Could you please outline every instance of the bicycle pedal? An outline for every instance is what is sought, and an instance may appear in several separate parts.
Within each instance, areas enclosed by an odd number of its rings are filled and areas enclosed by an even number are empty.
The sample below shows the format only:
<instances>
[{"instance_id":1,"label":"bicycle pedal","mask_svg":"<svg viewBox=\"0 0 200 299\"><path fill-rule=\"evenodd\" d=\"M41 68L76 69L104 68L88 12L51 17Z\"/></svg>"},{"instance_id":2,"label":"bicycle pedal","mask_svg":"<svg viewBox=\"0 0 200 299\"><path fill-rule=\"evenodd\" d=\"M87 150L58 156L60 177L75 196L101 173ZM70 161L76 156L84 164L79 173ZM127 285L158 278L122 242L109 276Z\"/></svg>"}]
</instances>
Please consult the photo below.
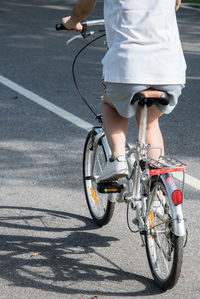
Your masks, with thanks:
<instances>
[{"instance_id":1,"label":"bicycle pedal","mask_svg":"<svg viewBox=\"0 0 200 299\"><path fill-rule=\"evenodd\" d=\"M132 221L133 224L138 225L139 223L137 218L134 218Z\"/></svg>"},{"instance_id":2,"label":"bicycle pedal","mask_svg":"<svg viewBox=\"0 0 200 299\"><path fill-rule=\"evenodd\" d=\"M99 193L122 193L120 192L124 189L124 185L122 184L117 183L119 182L99 182L101 183L97 183L97 189Z\"/></svg>"},{"instance_id":3,"label":"bicycle pedal","mask_svg":"<svg viewBox=\"0 0 200 299\"><path fill-rule=\"evenodd\" d=\"M140 235L145 235L146 233L146 231L144 230L140 230Z\"/></svg>"}]
</instances>

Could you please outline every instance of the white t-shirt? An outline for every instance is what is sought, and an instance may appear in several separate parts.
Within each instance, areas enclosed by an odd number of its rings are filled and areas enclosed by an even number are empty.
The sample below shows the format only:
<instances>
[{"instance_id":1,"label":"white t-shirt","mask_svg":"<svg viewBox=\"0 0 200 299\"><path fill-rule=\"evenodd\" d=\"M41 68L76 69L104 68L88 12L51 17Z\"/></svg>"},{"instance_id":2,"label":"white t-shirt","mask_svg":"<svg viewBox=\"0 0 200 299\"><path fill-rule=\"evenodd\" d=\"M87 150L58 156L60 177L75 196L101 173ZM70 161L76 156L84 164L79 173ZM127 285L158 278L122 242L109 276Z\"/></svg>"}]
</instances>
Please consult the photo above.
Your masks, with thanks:
<instances>
[{"instance_id":1,"label":"white t-shirt","mask_svg":"<svg viewBox=\"0 0 200 299\"><path fill-rule=\"evenodd\" d=\"M175 9L175 4L176 0L104 0L104 15L108 47L109 49L102 61L103 65L104 82L132 83L141 84L185 84L185 74L186 66L181 45L177 23Z\"/></svg>"}]
</instances>

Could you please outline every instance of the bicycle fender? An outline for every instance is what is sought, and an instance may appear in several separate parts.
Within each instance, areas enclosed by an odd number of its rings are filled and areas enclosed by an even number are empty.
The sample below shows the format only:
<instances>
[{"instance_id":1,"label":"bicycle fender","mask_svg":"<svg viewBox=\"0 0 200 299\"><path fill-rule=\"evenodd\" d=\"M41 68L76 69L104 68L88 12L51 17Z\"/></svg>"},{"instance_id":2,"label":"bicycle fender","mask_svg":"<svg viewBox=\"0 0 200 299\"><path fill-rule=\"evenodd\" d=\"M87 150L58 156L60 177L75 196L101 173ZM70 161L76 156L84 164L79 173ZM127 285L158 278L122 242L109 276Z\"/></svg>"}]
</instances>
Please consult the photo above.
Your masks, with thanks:
<instances>
[{"instance_id":1,"label":"bicycle fender","mask_svg":"<svg viewBox=\"0 0 200 299\"><path fill-rule=\"evenodd\" d=\"M174 190L177 190L177 187L173 178L172 175L168 174L161 174L160 177L167 191L168 196L170 205L171 205L172 217L174 219L173 224L173 233L177 236L185 236L186 234L185 219L183 213L183 204L180 204L176 206L175 205L173 202L172 198L172 194Z\"/></svg>"}]
</instances>

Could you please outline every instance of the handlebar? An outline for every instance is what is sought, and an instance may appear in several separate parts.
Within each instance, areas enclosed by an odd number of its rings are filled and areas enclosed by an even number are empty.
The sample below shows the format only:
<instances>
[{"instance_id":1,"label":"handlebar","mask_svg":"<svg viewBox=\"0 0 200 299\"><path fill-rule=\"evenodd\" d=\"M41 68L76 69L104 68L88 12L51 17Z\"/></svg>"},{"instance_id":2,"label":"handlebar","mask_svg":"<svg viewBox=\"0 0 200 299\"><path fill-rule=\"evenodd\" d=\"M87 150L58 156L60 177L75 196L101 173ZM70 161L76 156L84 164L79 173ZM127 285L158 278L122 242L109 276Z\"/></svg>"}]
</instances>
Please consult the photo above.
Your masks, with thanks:
<instances>
[{"instance_id":1,"label":"handlebar","mask_svg":"<svg viewBox=\"0 0 200 299\"><path fill-rule=\"evenodd\" d=\"M66 29L62 23L58 24L56 24L55 27L57 31L64 30Z\"/></svg>"},{"instance_id":2,"label":"handlebar","mask_svg":"<svg viewBox=\"0 0 200 299\"><path fill-rule=\"evenodd\" d=\"M99 19L97 20L90 20L81 22L82 25L85 25L89 27L90 26L95 26L104 25L105 24L104 19Z\"/></svg>"},{"instance_id":3,"label":"handlebar","mask_svg":"<svg viewBox=\"0 0 200 299\"><path fill-rule=\"evenodd\" d=\"M83 27L87 27L94 26L104 25L104 19L97 19L99 20L94 20L82 21L81 24ZM67 30L63 24L62 23L60 24L56 24L56 29L57 31L62 30Z\"/></svg>"},{"instance_id":4,"label":"handlebar","mask_svg":"<svg viewBox=\"0 0 200 299\"><path fill-rule=\"evenodd\" d=\"M88 27L93 26L101 26L105 24L104 21L104 19L100 19L96 20L92 20L82 21L81 24L83 27L81 33L73 37L67 41L67 46L74 40L78 38L86 38L91 35L95 33L95 31L88 31ZM56 25L55 27L57 31L63 30L67 30L63 24L61 23Z\"/></svg>"}]
</instances>

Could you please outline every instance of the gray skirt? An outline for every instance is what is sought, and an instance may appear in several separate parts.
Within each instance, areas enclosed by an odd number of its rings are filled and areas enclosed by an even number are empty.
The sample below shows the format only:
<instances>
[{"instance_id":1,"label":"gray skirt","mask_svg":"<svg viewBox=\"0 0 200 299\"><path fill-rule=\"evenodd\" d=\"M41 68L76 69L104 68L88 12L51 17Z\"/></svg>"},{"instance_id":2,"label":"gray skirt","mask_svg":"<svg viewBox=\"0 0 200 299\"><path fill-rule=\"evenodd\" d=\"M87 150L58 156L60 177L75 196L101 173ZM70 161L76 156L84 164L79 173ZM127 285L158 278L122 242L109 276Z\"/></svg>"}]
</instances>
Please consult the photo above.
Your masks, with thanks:
<instances>
[{"instance_id":1,"label":"gray skirt","mask_svg":"<svg viewBox=\"0 0 200 299\"><path fill-rule=\"evenodd\" d=\"M106 95L112 103L120 115L126 118L129 118L135 115L135 112L137 104L131 105L130 103L134 95L139 92L151 88L156 89L167 92L170 96L169 101L169 105L165 106L156 103L157 108L164 114L168 114L174 109L178 102L178 99L184 86L183 84L169 85L146 85L134 84L118 83L104 82L105 90Z\"/></svg>"}]
</instances>

